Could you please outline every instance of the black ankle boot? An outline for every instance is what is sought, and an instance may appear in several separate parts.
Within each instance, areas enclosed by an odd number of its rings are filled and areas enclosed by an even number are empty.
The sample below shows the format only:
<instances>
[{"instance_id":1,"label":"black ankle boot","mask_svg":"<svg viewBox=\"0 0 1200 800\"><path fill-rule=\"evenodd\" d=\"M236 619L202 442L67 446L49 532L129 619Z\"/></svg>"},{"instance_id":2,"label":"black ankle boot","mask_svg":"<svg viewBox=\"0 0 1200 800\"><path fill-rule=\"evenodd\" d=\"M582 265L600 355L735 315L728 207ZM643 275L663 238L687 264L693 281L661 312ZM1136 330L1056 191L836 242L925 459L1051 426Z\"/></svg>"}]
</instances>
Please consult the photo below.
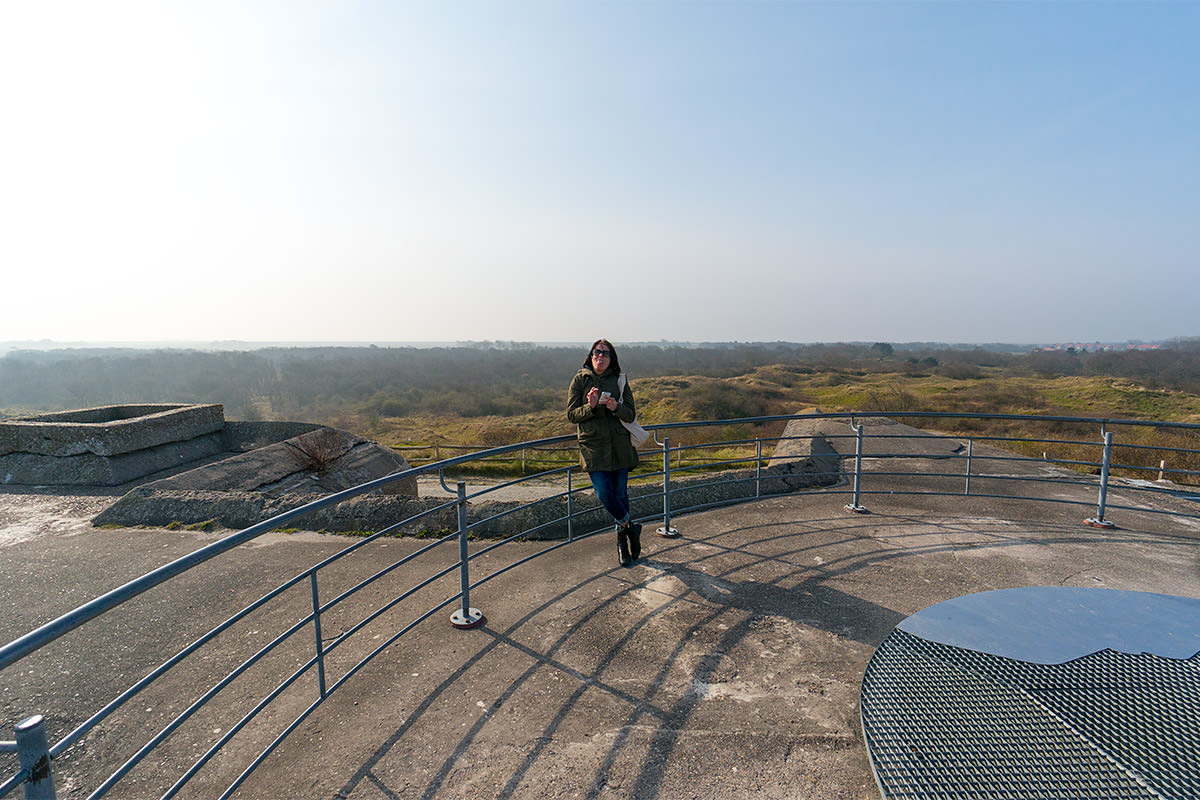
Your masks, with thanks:
<instances>
[{"instance_id":1,"label":"black ankle boot","mask_svg":"<svg viewBox=\"0 0 1200 800\"><path fill-rule=\"evenodd\" d=\"M629 551L632 560L636 561L640 557L641 549L640 536L642 529L642 525L638 523L631 523L626 527Z\"/></svg>"},{"instance_id":2,"label":"black ankle boot","mask_svg":"<svg viewBox=\"0 0 1200 800\"><path fill-rule=\"evenodd\" d=\"M617 545L619 562L622 567L628 567L632 565L632 560L629 548L628 537L625 527L617 530Z\"/></svg>"}]
</instances>

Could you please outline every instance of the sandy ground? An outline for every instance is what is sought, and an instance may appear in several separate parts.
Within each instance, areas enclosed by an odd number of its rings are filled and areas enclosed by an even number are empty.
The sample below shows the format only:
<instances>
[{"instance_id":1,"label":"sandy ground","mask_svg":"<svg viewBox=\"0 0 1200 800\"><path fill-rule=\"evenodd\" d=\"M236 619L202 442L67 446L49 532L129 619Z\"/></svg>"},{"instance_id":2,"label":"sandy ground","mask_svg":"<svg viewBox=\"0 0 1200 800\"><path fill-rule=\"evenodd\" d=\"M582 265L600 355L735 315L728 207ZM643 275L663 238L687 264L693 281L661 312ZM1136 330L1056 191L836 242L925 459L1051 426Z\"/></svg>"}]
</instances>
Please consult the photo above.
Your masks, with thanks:
<instances>
[{"instance_id":1,"label":"sandy ground","mask_svg":"<svg viewBox=\"0 0 1200 800\"><path fill-rule=\"evenodd\" d=\"M118 498L109 494L60 494L39 489L4 488L0 494L0 547L31 541L44 536L68 536L91 530L90 519Z\"/></svg>"}]
</instances>

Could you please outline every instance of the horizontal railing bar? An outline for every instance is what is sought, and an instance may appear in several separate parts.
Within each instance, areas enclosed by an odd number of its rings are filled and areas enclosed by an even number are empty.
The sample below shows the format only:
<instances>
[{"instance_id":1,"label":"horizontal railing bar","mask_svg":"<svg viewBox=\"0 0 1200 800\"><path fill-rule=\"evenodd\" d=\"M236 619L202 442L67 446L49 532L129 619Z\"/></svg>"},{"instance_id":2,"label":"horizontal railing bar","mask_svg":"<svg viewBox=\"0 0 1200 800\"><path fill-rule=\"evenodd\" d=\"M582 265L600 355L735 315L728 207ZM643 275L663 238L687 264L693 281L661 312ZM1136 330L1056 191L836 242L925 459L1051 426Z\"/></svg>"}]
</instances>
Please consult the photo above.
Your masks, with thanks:
<instances>
[{"instance_id":1,"label":"horizontal railing bar","mask_svg":"<svg viewBox=\"0 0 1200 800\"><path fill-rule=\"evenodd\" d=\"M971 498L1012 500L1069 505L1085 507L1094 507L1094 502L1035 496L1019 496L989 493L978 493L972 490ZM1108 503L1106 508L1141 513L1167 515L1187 519L1200 519L1200 513L1192 514L1174 511ZM920 491L904 492L905 497L938 496L963 497L962 492ZM883 490L868 490L864 489L859 492L863 495L896 496L894 492Z\"/></svg>"},{"instance_id":2,"label":"horizontal railing bar","mask_svg":"<svg viewBox=\"0 0 1200 800\"><path fill-rule=\"evenodd\" d=\"M297 728L318 708L324 699L319 697L307 708L272 741L263 752L259 754L220 796L218 800L227 800L261 763Z\"/></svg>"},{"instance_id":3,"label":"horizontal railing bar","mask_svg":"<svg viewBox=\"0 0 1200 800\"><path fill-rule=\"evenodd\" d=\"M1078 486L1090 483L1093 476L1081 474L1076 478L1068 476L1053 477L1030 475L1004 474L997 473L987 474L972 473L972 480L989 480L1023 482ZM879 477L902 478L955 479L961 480L966 476L962 473L930 472L902 472L891 471L884 473L872 473ZM898 494L890 489L888 493ZM973 491L970 496L976 496Z\"/></svg>"},{"instance_id":4,"label":"horizontal railing bar","mask_svg":"<svg viewBox=\"0 0 1200 800\"><path fill-rule=\"evenodd\" d=\"M432 474L443 476L452 468L519 452L527 464L529 450L573 451L574 433L471 452L389 475L299 506L234 533L126 583L0 647L0 670L71 630L195 566L291 522L405 479ZM1097 481L1083 470L1100 469L1101 463L1083 460L1000 454L882 452L860 454L863 462L882 462L872 476L933 481L970 480L1079 486ZM781 475L746 469L729 478L730 468L759 466L771 460L760 456L763 443L812 440L853 440L855 435L823 432L815 435L744 438L715 442L677 443L664 453L680 460L671 475L722 470L726 475L671 486L671 496L689 497L688 492L781 479ZM302 581L383 536L456 505L455 498L390 525L356 541L279 585L175 654L104 706L50 749L53 757L59 754L162 675L222 633ZM909 411L798 414L645 425L649 430L662 432L809 419L848 419L860 425L874 418L1017 421L1028 425L1052 423L1098 426L1103 430L1125 426L1196 432L1200 424L1092 417ZM337 594L289 628L216 683L139 750L91 796L103 794L223 689L326 611L334 608L407 564L458 537L457 531L426 544ZM170 797L257 714L317 663L368 625L458 568L457 560L383 604L326 644L318 642L318 654L269 694L180 778L164 797ZM465 596L467 589L487 583L547 553L610 529L605 525L539 549L493 570L415 619L353 666L274 740L227 792L232 792L275 747L334 690L418 624ZM956 432L885 432L867 432L871 440L918 439L1102 448L1105 442ZM465 558L471 562L502 546L603 508L590 503L486 545ZM590 493L591 486L581 486L521 502L466 525L473 531L536 506ZM970 470L969 464L1032 462L1065 468L1062 475L988 474ZM579 470L578 465L558 466L486 486L466 496L472 499ZM950 462L968 459L968 473L892 471L882 463L933 458ZM1200 501L1200 488L1191 496L1176 488L1125 483L1114 477L1113 485L1132 498L1137 491L1192 502ZM1200 475L1200 470L1138 464L1111 463L1105 452L1105 470L1189 477ZM1108 447L1136 453L1200 454L1200 449L1115 441ZM843 464L855 454L833 452L840 469L808 476L838 478L839 486L813 487L814 494L847 494ZM1077 506L1091 505L1086 501L970 491L971 498L1021 500ZM856 495L963 496L963 492L908 488L901 492L857 487ZM735 504L753 499L742 494L673 509L674 513ZM1109 504L1107 508L1196 519L1200 514ZM682 463L703 451L733 451L732 456L696 463ZM631 485L650 483L664 476L662 469L631 476ZM0 796L21 784L19 772L0 785ZM665 497L662 490L635 496L642 501ZM738 456L738 448L755 446L756 455ZM781 455L784 460L802 460L812 454Z\"/></svg>"},{"instance_id":5,"label":"horizontal railing bar","mask_svg":"<svg viewBox=\"0 0 1200 800\"><path fill-rule=\"evenodd\" d=\"M1119 463L1114 462L1110 466L1110 470L1122 470L1133 471L1152 472L1156 473L1160 471L1160 467L1156 466ZM1194 471L1184 470L1176 470L1177 473L1188 474L1198 474ZM1167 471L1164 467L1161 471Z\"/></svg>"},{"instance_id":6,"label":"horizontal railing bar","mask_svg":"<svg viewBox=\"0 0 1200 800\"><path fill-rule=\"evenodd\" d=\"M672 514L681 513L687 513L733 505L745 502L745 498L724 498L691 505L687 505L678 508L672 507ZM824 492L830 494L851 494L852 492L848 489L842 490L829 490Z\"/></svg>"},{"instance_id":7,"label":"horizontal railing bar","mask_svg":"<svg viewBox=\"0 0 1200 800\"><path fill-rule=\"evenodd\" d=\"M32 773L27 769L21 769L0 784L0 797L3 797L27 781Z\"/></svg>"},{"instance_id":8,"label":"horizontal railing bar","mask_svg":"<svg viewBox=\"0 0 1200 800\"><path fill-rule=\"evenodd\" d=\"M525 510L534 506L563 498L567 496L567 492L564 491L552 496L538 498L516 506L499 511L487 517L477 519L467 525L468 531L474 530L493 522L504 518ZM576 494L580 490L575 490Z\"/></svg>"},{"instance_id":9,"label":"horizontal railing bar","mask_svg":"<svg viewBox=\"0 0 1200 800\"><path fill-rule=\"evenodd\" d=\"M313 573L389 530L385 529L369 538L361 540L288 580L283 583L209 631L194 642L167 660L70 732L49 749L52 757L62 753L81 737L143 690L156 679L228 628L265 604L308 578ZM441 542L434 542L403 560L408 560L438 545ZM423 512L394 525L391 529L406 524L430 512Z\"/></svg>"},{"instance_id":10,"label":"horizontal railing bar","mask_svg":"<svg viewBox=\"0 0 1200 800\"><path fill-rule=\"evenodd\" d=\"M1200 423L1166 422L1160 421L1102 417L1085 417L1050 415L1031 415L967 412L880 411L876 412L826 412L737 418L721 420L648 424L643 427L655 430L674 430L692 427L711 427L752 423L757 424L798 419L850 419L859 420L876 418L961 419L1004 420L1036 422L1067 422L1108 425L1177 428L1200 431Z\"/></svg>"},{"instance_id":11,"label":"horizontal railing bar","mask_svg":"<svg viewBox=\"0 0 1200 800\"><path fill-rule=\"evenodd\" d=\"M299 576L273 590L244 608L200 637L191 644L171 657L115 698L61 739L49 749L52 757L59 755L90 730L138 694L157 678L164 674L214 638L247 616L301 581L305 576Z\"/></svg>"},{"instance_id":12,"label":"horizontal railing bar","mask_svg":"<svg viewBox=\"0 0 1200 800\"><path fill-rule=\"evenodd\" d=\"M459 595L454 595L418 617L403 628L395 635L380 645L329 687L326 693L326 698L348 680L369 662L393 644L405 634L440 611L444 609L459 599ZM221 800L226 800L273 751L320 705L323 699L319 698L307 708L271 742L220 796Z\"/></svg>"},{"instance_id":13,"label":"horizontal railing bar","mask_svg":"<svg viewBox=\"0 0 1200 800\"><path fill-rule=\"evenodd\" d=\"M315 512L402 480L439 469L443 469L490 455L514 451L544 443L563 443L575 439L571 434L494 448L394 473L327 496L282 513L235 533L173 561L88 602L0 648L0 670L19 659L100 614L199 564L286 524Z\"/></svg>"},{"instance_id":14,"label":"horizontal railing bar","mask_svg":"<svg viewBox=\"0 0 1200 800\"><path fill-rule=\"evenodd\" d=\"M331 694L353 676L367 663L418 625L454 603L460 598L461 593L455 593L433 607L426 612L418 616L381 644L330 686L327 691L327 695Z\"/></svg>"},{"instance_id":15,"label":"horizontal railing bar","mask_svg":"<svg viewBox=\"0 0 1200 800\"><path fill-rule=\"evenodd\" d=\"M985 493L977 493L973 491L969 497L980 499L1003 499L1052 503L1088 507L1095 504L1084 500L1072 500L1060 498L1030 497ZM938 491L905 492L905 496L919 497L924 496L938 496L963 497L961 491L956 492L948 491L944 492ZM894 493L884 490L874 490L862 489L860 493L865 496L872 495L894 497Z\"/></svg>"},{"instance_id":16,"label":"horizontal railing bar","mask_svg":"<svg viewBox=\"0 0 1200 800\"><path fill-rule=\"evenodd\" d=\"M269 643L244 661L195 700L136 752L115 772L90 795L88 799L102 796L147 755L220 691L273 650L312 621L313 613L299 620ZM309 662L310 666L316 663L316 656Z\"/></svg>"},{"instance_id":17,"label":"horizontal railing bar","mask_svg":"<svg viewBox=\"0 0 1200 800\"><path fill-rule=\"evenodd\" d=\"M160 800L170 800L213 756L277 697L285 691L301 677L307 674L319 659L315 656L299 667L282 683L269 693L216 741L161 797ZM322 698L318 698L313 707L319 704Z\"/></svg>"},{"instance_id":18,"label":"horizontal railing bar","mask_svg":"<svg viewBox=\"0 0 1200 800\"><path fill-rule=\"evenodd\" d=\"M399 603L457 570L458 566L457 560L446 567L414 585L376 610L347 630L330 640L330 644L323 649L326 654L331 652L368 624L393 608Z\"/></svg>"},{"instance_id":19,"label":"horizontal railing bar","mask_svg":"<svg viewBox=\"0 0 1200 800\"><path fill-rule=\"evenodd\" d=\"M555 525L561 524L571 518L563 516L534 527L492 542L468 556L468 560L474 561L505 544L525 538L531 534ZM601 532L606 529L611 530L611 526L603 526L595 531L591 531L581 534L576 534L573 539L566 539L561 543L568 544L575 540L589 536L596 532ZM600 510L602 506L598 504L576 512L575 517L594 511Z\"/></svg>"},{"instance_id":20,"label":"horizontal railing bar","mask_svg":"<svg viewBox=\"0 0 1200 800\"><path fill-rule=\"evenodd\" d=\"M482 549L468 556L468 560L474 560L493 549L497 548L504 544L522 539L526 539L532 534L562 524L572 518L564 515L555 519L549 520L539 525L532 527L493 541ZM574 516L578 517L589 512L599 510L603 506L595 505L581 510L577 510ZM501 515L497 515L484 521L491 521L500 518ZM511 512L503 512L506 514Z\"/></svg>"},{"instance_id":21,"label":"horizontal railing bar","mask_svg":"<svg viewBox=\"0 0 1200 800\"><path fill-rule=\"evenodd\" d=\"M291 521L392 482L395 476L371 482L376 485L366 489L367 484L340 492L283 513L233 534L167 564L125 584L71 611L0 648L0 669L97 616L194 567ZM411 470L399 475L415 472Z\"/></svg>"},{"instance_id":22,"label":"horizontal railing bar","mask_svg":"<svg viewBox=\"0 0 1200 800\"><path fill-rule=\"evenodd\" d=\"M482 496L492 492L498 491L518 485L536 480L541 480L551 476L564 473L575 468L575 465L571 465L543 471L530 476L522 476L494 485L486 487L477 491L468 494L468 499L475 497Z\"/></svg>"},{"instance_id":23,"label":"horizontal railing bar","mask_svg":"<svg viewBox=\"0 0 1200 800\"><path fill-rule=\"evenodd\" d=\"M1110 510L1127 511L1139 513L1145 513L1161 515L1167 515L1178 518L1196 520L1200 520L1200 512L1194 513L1190 513L1160 509L1148 508L1111 503L1110 501L1105 507Z\"/></svg>"},{"instance_id":24,"label":"horizontal railing bar","mask_svg":"<svg viewBox=\"0 0 1200 800\"><path fill-rule=\"evenodd\" d=\"M1119 447L1124 449L1141 450L1147 450L1168 453L1175 453L1198 454L1200 450L1188 448L1171 447L1158 445L1149 445L1129 443L1123 443L1113 442L1114 449Z\"/></svg>"},{"instance_id":25,"label":"horizontal railing bar","mask_svg":"<svg viewBox=\"0 0 1200 800\"><path fill-rule=\"evenodd\" d=\"M456 539L458 533L452 533L426 544L417 550L399 559L322 604L319 609L321 613L330 610L362 589L408 563L440 546Z\"/></svg>"},{"instance_id":26,"label":"horizontal railing bar","mask_svg":"<svg viewBox=\"0 0 1200 800\"><path fill-rule=\"evenodd\" d=\"M478 452L478 445L466 445L443 443L422 444L386 445L389 449L401 452L420 450L444 450ZM568 447L560 448L553 448L548 445L541 445L536 449L547 450L554 452L573 452L573 448ZM529 449L534 449L533 445L525 445Z\"/></svg>"},{"instance_id":27,"label":"horizontal railing bar","mask_svg":"<svg viewBox=\"0 0 1200 800\"><path fill-rule=\"evenodd\" d=\"M1084 440L1049 438L1021 437L997 437L976 438L977 442L981 441L1047 445L1062 445L1103 448L1103 440Z\"/></svg>"},{"instance_id":28,"label":"horizontal railing bar","mask_svg":"<svg viewBox=\"0 0 1200 800\"><path fill-rule=\"evenodd\" d=\"M512 563L497 569L480 579L472 583L468 588L472 590L516 568L544 555L583 539L606 533L611 531L611 526L604 526L595 530L578 534L571 540L563 540L552 544L537 552L524 557ZM474 555L482 555L485 550Z\"/></svg>"},{"instance_id":29,"label":"horizontal railing bar","mask_svg":"<svg viewBox=\"0 0 1200 800\"><path fill-rule=\"evenodd\" d=\"M299 574L293 580L303 579L336 562L377 540L386 536L403 527L430 515L446 510L455 506L455 501L451 500L429 509L424 510L369 535L358 539L353 543L320 561ZM436 547L441 541L435 541L428 547Z\"/></svg>"}]
</instances>

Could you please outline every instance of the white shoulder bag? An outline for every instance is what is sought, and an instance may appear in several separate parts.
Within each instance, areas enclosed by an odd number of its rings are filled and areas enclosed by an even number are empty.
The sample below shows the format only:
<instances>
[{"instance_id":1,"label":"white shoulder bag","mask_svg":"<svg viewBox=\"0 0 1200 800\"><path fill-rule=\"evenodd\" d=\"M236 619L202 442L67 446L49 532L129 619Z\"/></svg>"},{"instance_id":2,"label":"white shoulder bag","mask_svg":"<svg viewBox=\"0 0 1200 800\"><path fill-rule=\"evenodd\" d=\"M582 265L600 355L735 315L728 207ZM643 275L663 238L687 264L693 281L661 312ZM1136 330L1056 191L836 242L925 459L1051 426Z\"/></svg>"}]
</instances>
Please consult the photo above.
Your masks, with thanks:
<instances>
[{"instance_id":1,"label":"white shoulder bag","mask_svg":"<svg viewBox=\"0 0 1200 800\"><path fill-rule=\"evenodd\" d=\"M644 428L635 419L632 423L621 420L621 424L629 431L631 442L636 449L642 447L653 439L652 433ZM627 381L625 373L621 373L619 377L619 402L623 401L623 397Z\"/></svg>"}]
</instances>

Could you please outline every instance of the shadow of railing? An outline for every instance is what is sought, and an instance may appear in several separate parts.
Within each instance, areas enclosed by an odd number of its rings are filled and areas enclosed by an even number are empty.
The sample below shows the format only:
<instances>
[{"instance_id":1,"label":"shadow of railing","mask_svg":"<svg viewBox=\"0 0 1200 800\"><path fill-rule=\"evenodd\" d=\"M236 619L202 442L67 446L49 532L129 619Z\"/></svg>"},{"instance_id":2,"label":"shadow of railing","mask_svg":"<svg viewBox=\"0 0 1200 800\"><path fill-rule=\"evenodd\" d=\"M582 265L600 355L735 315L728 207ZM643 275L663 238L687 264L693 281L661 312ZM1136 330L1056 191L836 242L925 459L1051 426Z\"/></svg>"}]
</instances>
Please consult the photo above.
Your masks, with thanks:
<instances>
[{"instance_id":1,"label":"shadow of railing","mask_svg":"<svg viewBox=\"0 0 1200 800\"><path fill-rule=\"evenodd\" d=\"M824 563L800 580L791 580L809 545L793 532L773 538L760 521L751 528L688 537L676 547L669 543L645 562L643 571L614 590L609 579L631 574L621 570L603 571L550 596L501 629L480 627L478 648L429 693L409 702L401 727L372 734L382 739L345 783L327 795L349 798L368 784L385 796L434 797L463 795L462 784L452 784L452 774L488 750L488 725L523 694L543 696L535 685L551 674L568 685L534 712L523 713L511 730L528 743L500 784L479 796L512 798L565 757L557 737L605 698L605 741L588 761L589 780L571 783L581 798L612 795L611 778L621 781L620 795L651 800L662 796L664 772L706 698L703 687L723 684L731 671L719 654L735 652L762 620L781 619L874 648L906 614L837 590L832 584L862 569L904 558L922 559L953 551L945 542L900 550L888 545ZM480 690L470 676L500 652L511 654L524 665L515 676L496 676L488 682L489 702L464 728L439 739L443 754L400 778L386 769L407 736L419 738L437 703ZM864 528L876 529L887 520L814 517L805 524L835 535L824 542L825 549L853 541ZM556 636L545 637L540 626L555 607L603 582L603 598L580 610ZM660 604L633 615L626 612L632 595L652 590L666 577L677 579L680 589ZM1054 532L1049 528L1044 543L1103 544L1127 533L1095 530ZM609 626L613 634L585 667L571 644L588 634L588 626ZM983 539L976 551L1019 546L1027 542L999 525L993 532L974 524L972 534ZM690 566L672 555L675 550L709 552ZM854 746L857 742L829 733L821 742L835 748ZM710 655L694 660L696 636L715 631L704 644ZM637 657L637 684L630 686L628 660ZM658 644L653 658L638 645L649 637ZM775 579L751 581L739 575L764 571ZM671 615L685 621L672 629L656 624ZM765 554L759 547L773 539L781 547ZM730 554L739 556L734 565L721 565ZM638 731L650 741L632 741ZM685 603L696 611L678 614ZM681 662L687 678L677 680ZM895 519L901 530L909 520ZM680 692L679 683L696 688Z\"/></svg>"}]
</instances>

